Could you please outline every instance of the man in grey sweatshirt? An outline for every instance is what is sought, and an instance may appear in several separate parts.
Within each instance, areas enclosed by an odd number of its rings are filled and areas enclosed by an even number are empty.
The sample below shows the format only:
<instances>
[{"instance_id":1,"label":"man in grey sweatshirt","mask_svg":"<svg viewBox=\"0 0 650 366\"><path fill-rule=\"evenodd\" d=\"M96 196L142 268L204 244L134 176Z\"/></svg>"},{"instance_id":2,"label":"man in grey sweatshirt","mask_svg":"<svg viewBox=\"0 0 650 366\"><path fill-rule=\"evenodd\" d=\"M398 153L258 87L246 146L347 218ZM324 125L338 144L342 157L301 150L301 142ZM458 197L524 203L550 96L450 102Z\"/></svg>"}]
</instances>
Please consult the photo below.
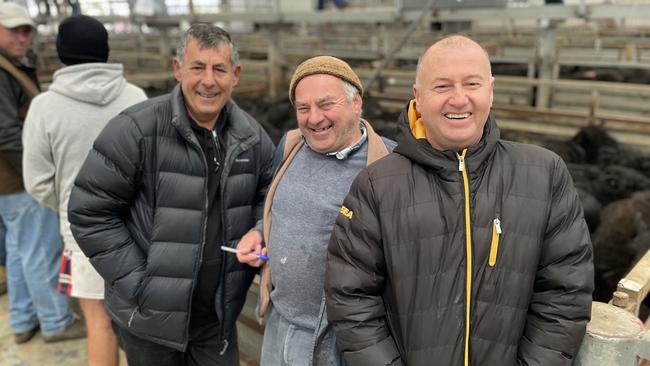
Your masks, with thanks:
<instances>
[{"instance_id":1,"label":"man in grey sweatshirt","mask_svg":"<svg viewBox=\"0 0 650 366\"><path fill-rule=\"evenodd\" d=\"M320 56L309 59L297 67L292 79L289 92L290 99L296 110L299 128L288 132L283 138L276 153L275 176L265 200L263 236L266 247L262 248L262 236L258 241L242 239L238 246L238 260L253 266L264 264L256 255L268 254L270 259L263 269L260 290L259 317L268 316L262 349L261 364L277 366L292 365L341 365L342 359L336 347L334 335L326 320L323 292L327 246L336 216L352 181L362 168L389 153L395 143L376 134L369 123L361 118L363 88L359 79L345 61L329 56Z\"/></svg>"},{"instance_id":2,"label":"man in grey sweatshirt","mask_svg":"<svg viewBox=\"0 0 650 366\"><path fill-rule=\"evenodd\" d=\"M122 64L107 63L109 51L107 31L99 21L89 16L72 16L60 23L57 39L57 53L65 66L54 73L53 81L48 91L41 94L33 100L25 122L23 137L23 173L26 190L36 201L59 212L60 228L64 243L64 252L58 288L60 292L79 299L88 331L88 360L91 365L115 366L119 363L117 342L103 304L104 292L104 281L96 272L73 238L67 218L68 201L74 180L94 141L110 119L127 107L146 99L145 92L124 80Z\"/></svg>"}]
</instances>

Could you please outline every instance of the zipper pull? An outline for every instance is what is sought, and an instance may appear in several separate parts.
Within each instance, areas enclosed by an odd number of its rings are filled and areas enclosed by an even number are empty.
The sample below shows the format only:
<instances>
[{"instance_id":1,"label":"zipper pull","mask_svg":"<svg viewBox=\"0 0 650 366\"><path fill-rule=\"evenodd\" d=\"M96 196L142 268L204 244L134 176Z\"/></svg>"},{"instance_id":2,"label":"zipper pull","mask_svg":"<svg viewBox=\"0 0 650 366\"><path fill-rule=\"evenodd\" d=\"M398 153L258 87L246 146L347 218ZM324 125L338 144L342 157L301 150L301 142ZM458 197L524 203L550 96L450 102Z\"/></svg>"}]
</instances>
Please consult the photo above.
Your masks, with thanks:
<instances>
[{"instance_id":1,"label":"zipper pull","mask_svg":"<svg viewBox=\"0 0 650 366\"><path fill-rule=\"evenodd\" d=\"M220 163L216 155L220 155L219 145L217 131L216 133L216 129L211 129L213 130L210 130L215 147L215 154L213 158L213 161L215 165L215 173L217 173L220 167Z\"/></svg>"},{"instance_id":2,"label":"zipper pull","mask_svg":"<svg viewBox=\"0 0 650 366\"><path fill-rule=\"evenodd\" d=\"M464 160L465 156L466 150L467 149L463 150L462 154L456 153L459 163L458 171L463 172L465 169L465 162Z\"/></svg>"},{"instance_id":3,"label":"zipper pull","mask_svg":"<svg viewBox=\"0 0 650 366\"><path fill-rule=\"evenodd\" d=\"M500 220L499 218L495 218L494 221L495 228L497 233L500 234L502 234L501 223L500 225Z\"/></svg>"}]
</instances>

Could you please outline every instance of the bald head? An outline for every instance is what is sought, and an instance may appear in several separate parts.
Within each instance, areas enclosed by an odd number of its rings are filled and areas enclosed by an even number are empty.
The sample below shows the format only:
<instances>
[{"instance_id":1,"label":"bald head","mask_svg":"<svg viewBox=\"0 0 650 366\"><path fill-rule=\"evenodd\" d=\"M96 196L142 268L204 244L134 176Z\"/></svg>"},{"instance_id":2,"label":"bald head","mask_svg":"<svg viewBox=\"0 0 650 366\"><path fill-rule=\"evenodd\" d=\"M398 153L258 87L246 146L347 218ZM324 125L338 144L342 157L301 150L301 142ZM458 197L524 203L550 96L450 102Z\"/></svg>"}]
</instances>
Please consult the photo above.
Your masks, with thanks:
<instances>
[{"instance_id":1,"label":"bald head","mask_svg":"<svg viewBox=\"0 0 650 366\"><path fill-rule=\"evenodd\" d=\"M416 71L416 84L418 84L421 79L421 73L425 70L424 65L429 63L432 58L437 60L440 53L449 52L450 50L461 51L469 57L478 57L485 60L483 60L487 69L487 74L491 76L491 67L487 51L478 43L466 36L462 35L454 34L445 37L437 41L425 51L425 53L419 58Z\"/></svg>"},{"instance_id":2,"label":"bald head","mask_svg":"<svg viewBox=\"0 0 650 366\"><path fill-rule=\"evenodd\" d=\"M459 149L474 146L479 142L492 105L494 78L492 77L488 55L480 45L465 36L454 35L445 38L437 42L428 49L420 59L413 91L416 100L415 109L420 115L426 131L426 138L433 148L438 150Z\"/></svg>"}]
</instances>

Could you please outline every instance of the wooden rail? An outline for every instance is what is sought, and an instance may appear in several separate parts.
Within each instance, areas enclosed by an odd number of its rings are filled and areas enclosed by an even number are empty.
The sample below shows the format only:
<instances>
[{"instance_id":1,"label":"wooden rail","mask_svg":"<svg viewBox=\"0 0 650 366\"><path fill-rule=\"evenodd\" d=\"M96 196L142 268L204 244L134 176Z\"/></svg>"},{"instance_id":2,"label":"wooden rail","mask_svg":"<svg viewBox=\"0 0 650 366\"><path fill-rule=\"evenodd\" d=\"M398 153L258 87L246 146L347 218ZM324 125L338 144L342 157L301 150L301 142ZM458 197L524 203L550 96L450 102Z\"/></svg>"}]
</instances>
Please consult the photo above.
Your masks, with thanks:
<instances>
[{"instance_id":1,"label":"wooden rail","mask_svg":"<svg viewBox=\"0 0 650 366\"><path fill-rule=\"evenodd\" d=\"M650 251L648 251L626 276L619 281L617 288L617 292L625 294L627 296L621 296L615 293L612 303L616 304L617 297L626 299L621 302L619 306L629 311L633 314L638 317L640 306L650 291Z\"/></svg>"}]
</instances>

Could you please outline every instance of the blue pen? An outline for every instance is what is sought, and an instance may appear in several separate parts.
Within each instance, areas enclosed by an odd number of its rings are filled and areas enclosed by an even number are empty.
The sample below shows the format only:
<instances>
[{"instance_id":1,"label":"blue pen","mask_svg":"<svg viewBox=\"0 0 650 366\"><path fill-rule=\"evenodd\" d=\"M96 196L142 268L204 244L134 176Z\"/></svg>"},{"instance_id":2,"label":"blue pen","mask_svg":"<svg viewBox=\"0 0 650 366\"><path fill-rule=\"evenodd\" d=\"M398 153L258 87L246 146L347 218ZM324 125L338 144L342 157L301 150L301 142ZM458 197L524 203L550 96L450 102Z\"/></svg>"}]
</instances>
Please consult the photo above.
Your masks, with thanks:
<instances>
[{"instance_id":1,"label":"blue pen","mask_svg":"<svg viewBox=\"0 0 650 366\"><path fill-rule=\"evenodd\" d=\"M233 248L226 246L221 246L221 250L225 250L224 251L233 253L237 254L239 252L234 248ZM251 253L253 254L258 258L262 260L266 261L270 260L268 256L255 253Z\"/></svg>"}]
</instances>

